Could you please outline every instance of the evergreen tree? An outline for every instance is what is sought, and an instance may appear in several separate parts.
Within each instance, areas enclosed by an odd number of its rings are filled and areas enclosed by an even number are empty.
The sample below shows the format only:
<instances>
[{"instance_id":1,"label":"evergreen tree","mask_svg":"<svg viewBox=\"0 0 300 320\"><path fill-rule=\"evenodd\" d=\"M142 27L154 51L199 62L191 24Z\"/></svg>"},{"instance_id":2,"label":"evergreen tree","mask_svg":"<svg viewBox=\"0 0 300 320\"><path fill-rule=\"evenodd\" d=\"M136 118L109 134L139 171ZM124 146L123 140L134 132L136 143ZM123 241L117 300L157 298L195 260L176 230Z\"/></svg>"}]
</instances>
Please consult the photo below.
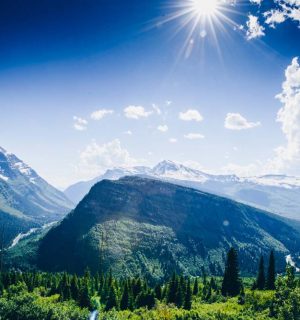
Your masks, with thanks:
<instances>
[{"instance_id":1,"label":"evergreen tree","mask_svg":"<svg viewBox=\"0 0 300 320\"><path fill-rule=\"evenodd\" d=\"M198 277L197 279L197 276L194 282L193 291L193 295L196 295L194 296L198 295L199 291Z\"/></svg>"},{"instance_id":2,"label":"evergreen tree","mask_svg":"<svg viewBox=\"0 0 300 320\"><path fill-rule=\"evenodd\" d=\"M182 307L184 302L184 297L186 289L184 280L183 276L181 276L177 286L176 295L175 303L178 308Z\"/></svg>"},{"instance_id":3,"label":"evergreen tree","mask_svg":"<svg viewBox=\"0 0 300 320\"><path fill-rule=\"evenodd\" d=\"M192 303L192 295L190 279L188 279L187 283L185 296L184 303L184 309L189 310L191 309Z\"/></svg>"},{"instance_id":4,"label":"evergreen tree","mask_svg":"<svg viewBox=\"0 0 300 320\"><path fill-rule=\"evenodd\" d=\"M118 309L117 296L116 291L114 286L113 284L110 288L109 294L105 308L105 311L107 311L113 308L114 308Z\"/></svg>"},{"instance_id":5,"label":"evergreen tree","mask_svg":"<svg viewBox=\"0 0 300 320\"><path fill-rule=\"evenodd\" d=\"M162 300L162 289L160 285L158 283L155 287L154 292L155 290L155 295L156 299L161 300Z\"/></svg>"},{"instance_id":6,"label":"evergreen tree","mask_svg":"<svg viewBox=\"0 0 300 320\"><path fill-rule=\"evenodd\" d=\"M79 303L80 306L86 308L91 308L91 297L89 285L88 278L85 277L83 280L80 288Z\"/></svg>"},{"instance_id":7,"label":"evergreen tree","mask_svg":"<svg viewBox=\"0 0 300 320\"><path fill-rule=\"evenodd\" d=\"M269 290L275 290L276 270L275 272L275 260L274 251L272 250L270 254L269 261L268 271L266 284L266 288Z\"/></svg>"},{"instance_id":8,"label":"evergreen tree","mask_svg":"<svg viewBox=\"0 0 300 320\"><path fill-rule=\"evenodd\" d=\"M239 277L238 257L237 252L234 248L231 248L228 252L224 275L222 285L222 295L227 296L236 296L240 293L241 287L241 281Z\"/></svg>"},{"instance_id":9,"label":"evergreen tree","mask_svg":"<svg viewBox=\"0 0 300 320\"><path fill-rule=\"evenodd\" d=\"M176 272L174 272L170 281L168 285L167 303L175 303L176 301L177 283L177 277L175 273Z\"/></svg>"},{"instance_id":10,"label":"evergreen tree","mask_svg":"<svg viewBox=\"0 0 300 320\"><path fill-rule=\"evenodd\" d=\"M288 264L286 267L286 284L289 289L294 289L296 285L295 276L295 268L292 266Z\"/></svg>"},{"instance_id":11,"label":"evergreen tree","mask_svg":"<svg viewBox=\"0 0 300 320\"><path fill-rule=\"evenodd\" d=\"M259 262L259 267L256 282L256 288L259 290L263 290L265 287L266 282L265 277L264 260L262 255Z\"/></svg>"},{"instance_id":12,"label":"evergreen tree","mask_svg":"<svg viewBox=\"0 0 300 320\"><path fill-rule=\"evenodd\" d=\"M80 300L79 299L79 290L78 279L76 275L74 275L71 280L71 293L72 299L74 299L76 301Z\"/></svg>"},{"instance_id":13,"label":"evergreen tree","mask_svg":"<svg viewBox=\"0 0 300 320\"><path fill-rule=\"evenodd\" d=\"M129 284L125 283L123 292L120 303L120 310L125 310L129 309L129 292L128 285Z\"/></svg>"},{"instance_id":14,"label":"evergreen tree","mask_svg":"<svg viewBox=\"0 0 300 320\"><path fill-rule=\"evenodd\" d=\"M206 272L204 267L202 265L201 269L202 273L202 279L204 286L207 282L207 277Z\"/></svg>"},{"instance_id":15,"label":"evergreen tree","mask_svg":"<svg viewBox=\"0 0 300 320\"><path fill-rule=\"evenodd\" d=\"M139 294L136 299L136 304L137 308L146 307L149 309L151 309L154 307L155 303L155 298L154 294L152 290L146 290L148 291L144 291Z\"/></svg>"}]
</instances>

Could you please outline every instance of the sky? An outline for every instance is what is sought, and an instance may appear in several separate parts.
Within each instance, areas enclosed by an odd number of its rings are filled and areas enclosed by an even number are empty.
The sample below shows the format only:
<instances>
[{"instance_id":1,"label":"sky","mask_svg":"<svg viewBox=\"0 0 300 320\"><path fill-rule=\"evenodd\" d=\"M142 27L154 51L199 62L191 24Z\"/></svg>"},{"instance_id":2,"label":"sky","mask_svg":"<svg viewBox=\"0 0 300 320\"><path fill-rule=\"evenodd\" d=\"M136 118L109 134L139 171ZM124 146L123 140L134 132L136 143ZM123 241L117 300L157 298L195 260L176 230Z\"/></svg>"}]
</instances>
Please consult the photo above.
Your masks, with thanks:
<instances>
[{"instance_id":1,"label":"sky","mask_svg":"<svg viewBox=\"0 0 300 320\"><path fill-rule=\"evenodd\" d=\"M115 166L154 165L165 158L211 173L233 173L241 176L271 174L300 175L300 67L297 58L300 54L300 0L132 0L128 1L114 0L1 0L0 8L0 146L20 157L50 183L61 189L77 181L90 179Z\"/></svg>"}]
</instances>

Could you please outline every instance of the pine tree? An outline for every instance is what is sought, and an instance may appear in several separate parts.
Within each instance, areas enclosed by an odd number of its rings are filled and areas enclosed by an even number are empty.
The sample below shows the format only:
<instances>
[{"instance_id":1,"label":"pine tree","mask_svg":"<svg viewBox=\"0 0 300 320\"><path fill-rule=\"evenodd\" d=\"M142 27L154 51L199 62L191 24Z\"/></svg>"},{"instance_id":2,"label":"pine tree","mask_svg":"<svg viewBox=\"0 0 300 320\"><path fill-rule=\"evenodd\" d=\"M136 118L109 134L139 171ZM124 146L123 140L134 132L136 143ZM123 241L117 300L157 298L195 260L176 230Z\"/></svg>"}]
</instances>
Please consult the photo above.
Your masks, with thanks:
<instances>
[{"instance_id":1,"label":"pine tree","mask_svg":"<svg viewBox=\"0 0 300 320\"><path fill-rule=\"evenodd\" d=\"M79 297L79 290L78 279L76 275L74 275L71 280L71 293L72 299L75 299L73 300L78 301Z\"/></svg>"},{"instance_id":2,"label":"pine tree","mask_svg":"<svg viewBox=\"0 0 300 320\"><path fill-rule=\"evenodd\" d=\"M294 289L296 285L295 276L295 268L292 266L288 264L286 267L286 282L287 288L292 289Z\"/></svg>"},{"instance_id":3,"label":"pine tree","mask_svg":"<svg viewBox=\"0 0 300 320\"><path fill-rule=\"evenodd\" d=\"M178 308L182 307L184 302L184 297L186 289L183 276L181 276L177 286L176 295L175 303Z\"/></svg>"},{"instance_id":4,"label":"pine tree","mask_svg":"<svg viewBox=\"0 0 300 320\"><path fill-rule=\"evenodd\" d=\"M125 282L124 289L121 299L120 304L120 310L125 310L129 309L129 293L128 284L126 283Z\"/></svg>"},{"instance_id":5,"label":"pine tree","mask_svg":"<svg viewBox=\"0 0 300 320\"><path fill-rule=\"evenodd\" d=\"M91 297L89 285L88 277L85 277L82 282L81 284L79 298L79 305L82 307L86 308L90 308L91 306Z\"/></svg>"},{"instance_id":6,"label":"pine tree","mask_svg":"<svg viewBox=\"0 0 300 320\"><path fill-rule=\"evenodd\" d=\"M260 259L258 273L256 281L256 288L259 290L263 290L265 287L266 282L265 278L264 261L263 257L262 255Z\"/></svg>"},{"instance_id":7,"label":"pine tree","mask_svg":"<svg viewBox=\"0 0 300 320\"><path fill-rule=\"evenodd\" d=\"M188 279L187 283L185 296L184 303L184 309L189 310L191 309L192 303L192 295L190 279Z\"/></svg>"},{"instance_id":8,"label":"pine tree","mask_svg":"<svg viewBox=\"0 0 300 320\"><path fill-rule=\"evenodd\" d=\"M155 290L155 295L156 299L161 300L162 300L162 290L160 285L158 283L155 287L154 292Z\"/></svg>"},{"instance_id":9,"label":"pine tree","mask_svg":"<svg viewBox=\"0 0 300 320\"><path fill-rule=\"evenodd\" d=\"M201 269L202 273L202 280L204 285L206 285L207 281L207 277L206 272L204 267L202 265Z\"/></svg>"},{"instance_id":10,"label":"pine tree","mask_svg":"<svg viewBox=\"0 0 300 320\"><path fill-rule=\"evenodd\" d=\"M105 311L107 311L113 308L119 309L118 308L117 297L115 287L114 289L114 285L113 284L110 288L109 294L105 308Z\"/></svg>"},{"instance_id":11,"label":"pine tree","mask_svg":"<svg viewBox=\"0 0 300 320\"><path fill-rule=\"evenodd\" d=\"M197 276L194 282L193 291L193 295L196 295L194 296L198 295L199 291L198 277L197 279Z\"/></svg>"},{"instance_id":12,"label":"pine tree","mask_svg":"<svg viewBox=\"0 0 300 320\"><path fill-rule=\"evenodd\" d=\"M136 300L136 304L137 308L146 307L149 309L153 308L155 304L155 298L154 293L152 290L148 289L147 291L143 291L137 296Z\"/></svg>"},{"instance_id":13,"label":"pine tree","mask_svg":"<svg viewBox=\"0 0 300 320\"><path fill-rule=\"evenodd\" d=\"M175 273L173 273L172 277L168 285L167 303L175 303L176 301L177 283L177 277Z\"/></svg>"},{"instance_id":14,"label":"pine tree","mask_svg":"<svg viewBox=\"0 0 300 320\"><path fill-rule=\"evenodd\" d=\"M239 273L238 260L237 251L233 248L231 248L228 252L224 275L222 285L222 295L227 296L236 296L240 293L241 287L241 281L239 277Z\"/></svg>"},{"instance_id":15,"label":"pine tree","mask_svg":"<svg viewBox=\"0 0 300 320\"><path fill-rule=\"evenodd\" d=\"M274 251L272 250L270 254L269 261L268 271L266 284L266 288L269 290L275 290L275 282L276 278L275 265L275 260Z\"/></svg>"}]
</instances>

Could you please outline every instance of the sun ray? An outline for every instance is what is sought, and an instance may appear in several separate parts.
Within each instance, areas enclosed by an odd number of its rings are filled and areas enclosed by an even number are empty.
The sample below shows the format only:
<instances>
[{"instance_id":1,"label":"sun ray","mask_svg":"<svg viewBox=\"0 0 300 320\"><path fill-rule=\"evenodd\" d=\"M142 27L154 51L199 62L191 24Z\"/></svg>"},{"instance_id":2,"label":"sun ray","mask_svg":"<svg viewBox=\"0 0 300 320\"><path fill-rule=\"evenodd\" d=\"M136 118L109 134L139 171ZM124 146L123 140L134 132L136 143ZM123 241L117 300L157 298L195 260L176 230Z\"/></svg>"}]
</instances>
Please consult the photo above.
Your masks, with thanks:
<instances>
[{"instance_id":1,"label":"sun ray","mask_svg":"<svg viewBox=\"0 0 300 320\"><path fill-rule=\"evenodd\" d=\"M169 22L178 21L178 26L176 29L174 36L184 29L188 31L180 53L186 56L186 52L191 50L191 48L195 46L195 41L199 41L209 35L213 40L219 55L221 55L221 51L218 38L219 34L228 35L228 31L224 25L228 25L234 29L238 29L238 24L233 21L229 16L235 13L237 13L232 4L232 0L175 0L177 1L170 6L172 12L159 21L162 25Z\"/></svg>"}]
</instances>

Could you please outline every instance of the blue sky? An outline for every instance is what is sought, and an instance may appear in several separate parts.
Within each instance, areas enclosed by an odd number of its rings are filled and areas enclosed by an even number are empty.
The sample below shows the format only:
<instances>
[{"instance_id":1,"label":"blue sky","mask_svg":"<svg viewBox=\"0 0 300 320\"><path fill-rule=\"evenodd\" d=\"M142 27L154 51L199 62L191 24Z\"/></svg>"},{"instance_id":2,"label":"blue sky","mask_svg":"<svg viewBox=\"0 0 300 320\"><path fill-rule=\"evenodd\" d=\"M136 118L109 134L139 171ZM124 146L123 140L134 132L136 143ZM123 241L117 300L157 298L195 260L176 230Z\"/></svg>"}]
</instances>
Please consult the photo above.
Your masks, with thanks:
<instances>
[{"instance_id":1,"label":"blue sky","mask_svg":"<svg viewBox=\"0 0 300 320\"><path fill-rule=\"evenodd\" d=\"M78 180L92 178L107 168L115 166L152 165L163 159L172 159L210 172L246 175L272 173L300 175L300 100L299 96L300 72L296 57L300 54L299 4L298 0L267 1L241 0L234 3L217 3L219 14L214 9L205 19L212 18L217 38L202 15L192 34L191 27L200 11L195 12L195 3L200 0L106 1L64 1L60 0L36 1L3 0L0 6L0 145L19 156L53 184L62 188ZM170 19L180 10L178 6L192 7L190 13L176 19ZM227 23L221 16L225 15L231 22ZM190 18L190 23L183 25Z\"/></svg>"}]
</instances>

